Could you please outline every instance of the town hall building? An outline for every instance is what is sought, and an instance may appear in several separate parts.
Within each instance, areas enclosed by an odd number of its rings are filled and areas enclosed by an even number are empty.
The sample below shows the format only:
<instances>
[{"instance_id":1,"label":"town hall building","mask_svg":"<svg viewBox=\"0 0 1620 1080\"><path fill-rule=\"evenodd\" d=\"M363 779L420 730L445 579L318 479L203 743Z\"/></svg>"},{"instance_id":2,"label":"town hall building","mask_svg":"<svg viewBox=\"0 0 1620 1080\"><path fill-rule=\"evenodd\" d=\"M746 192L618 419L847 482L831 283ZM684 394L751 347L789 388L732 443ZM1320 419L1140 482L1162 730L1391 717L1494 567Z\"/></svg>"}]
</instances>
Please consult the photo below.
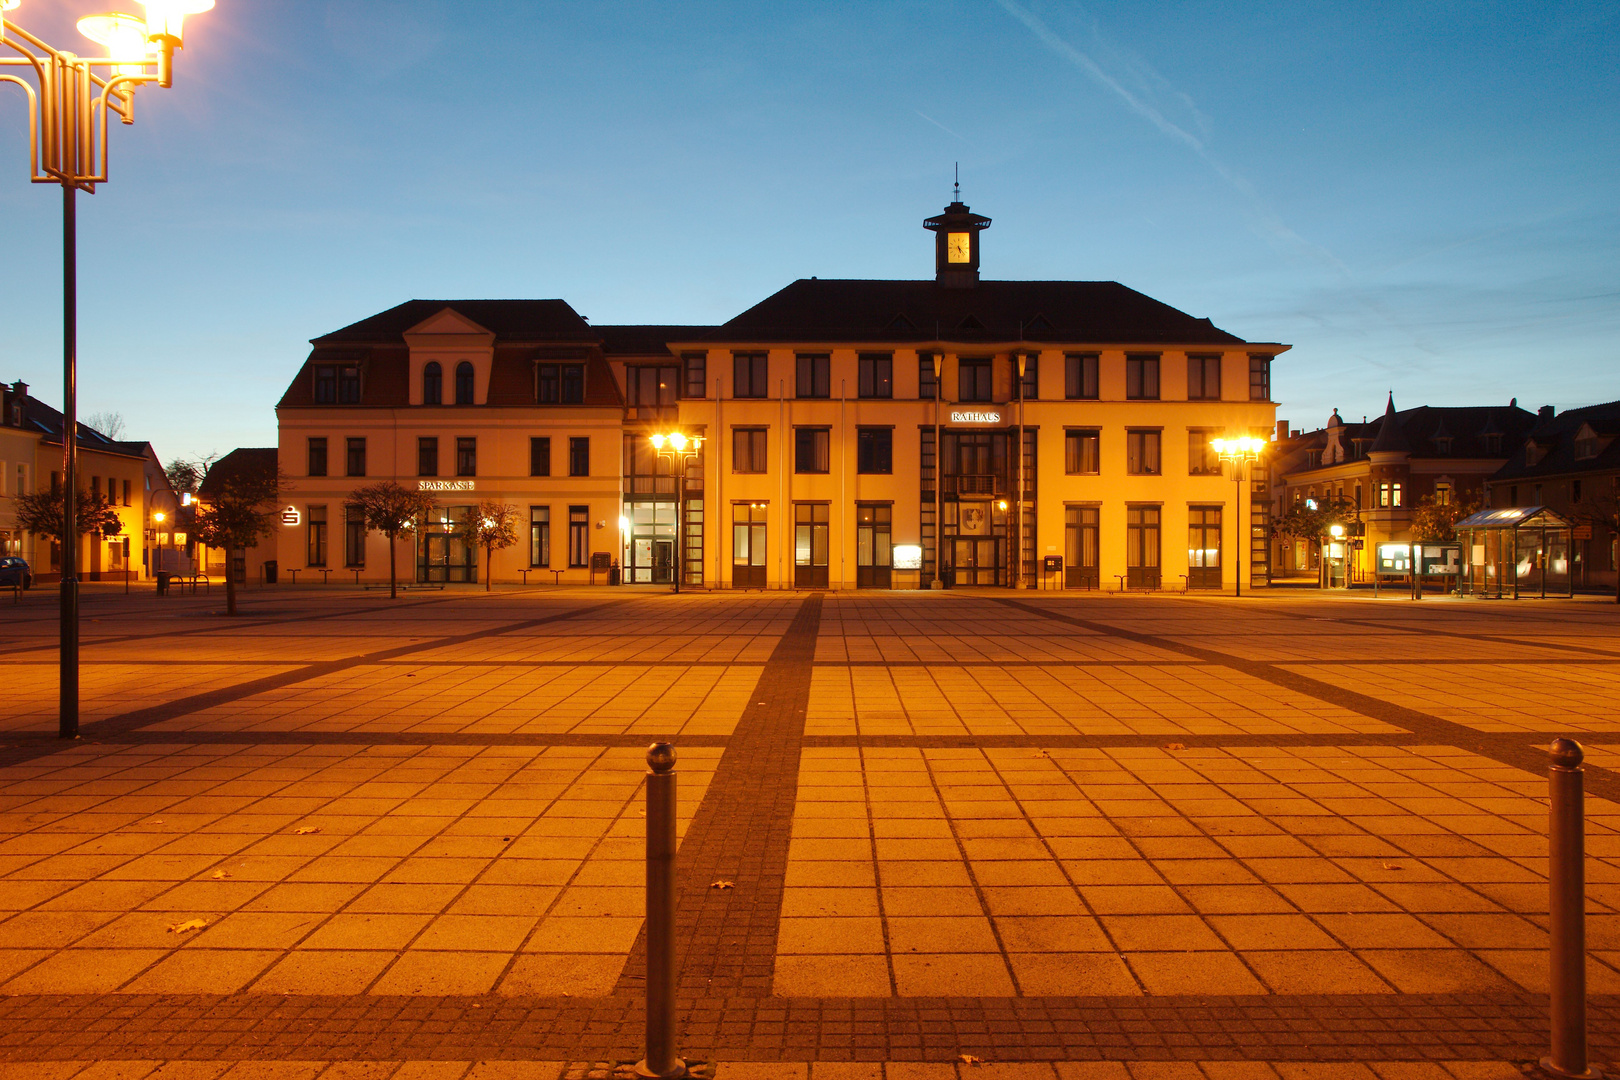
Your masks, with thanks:
<instances>
[{"instance_id":1,"label":"town hall building","mask_svg":"<svg viewBox=\"0 0 1620 1080\"><path fill-rule=\"evenodd\" d=\"M562 300L413 300L311 341L313 349L278 405L280 467L291 482L274 547L281 568L356 572L361 581L387 578L387 542L344 504L354 488L386 478L433 494L438 510L401 544L400 561L418 581L586 581L773 589L981 587L1215 589L1266 582L1269 495L1262 465L1236 482L1210 445L1213 438L1269 435L1275 422L1270 365L1288 345L1247 341L1115 282L981 280L981 235L991 222L957 200L923 224L934 234L934 277L920 280L798 280L720 326L590 326ZM459 530L482 499L515 505L528 526L522 543L496 552L490 568Z\"/></svg>"}]
</instances>

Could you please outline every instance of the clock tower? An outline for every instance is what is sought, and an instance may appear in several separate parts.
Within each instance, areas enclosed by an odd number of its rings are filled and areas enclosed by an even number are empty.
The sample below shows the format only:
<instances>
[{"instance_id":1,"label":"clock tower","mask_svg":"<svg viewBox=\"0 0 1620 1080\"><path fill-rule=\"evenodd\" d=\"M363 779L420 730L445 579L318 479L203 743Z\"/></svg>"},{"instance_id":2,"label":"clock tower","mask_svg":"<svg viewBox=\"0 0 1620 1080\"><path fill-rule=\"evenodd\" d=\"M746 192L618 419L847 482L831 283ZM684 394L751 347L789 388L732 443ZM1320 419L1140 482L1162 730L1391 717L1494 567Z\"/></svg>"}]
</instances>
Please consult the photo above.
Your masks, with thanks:
<instances>
[{"instance_id":1,"label":"clock tower","mask_svg":"<svg viewBox=\"0 0 1620 1080\"><path fill-rule=\"evenodd\" d=\"M958 184L955 200L947 206L942 214L926 219L923 226L936 234L936 283L949 288L971 288L979 281L980 232L991 225L991 219L974 213L960 201Z\"/></svg>"}]
</instances>

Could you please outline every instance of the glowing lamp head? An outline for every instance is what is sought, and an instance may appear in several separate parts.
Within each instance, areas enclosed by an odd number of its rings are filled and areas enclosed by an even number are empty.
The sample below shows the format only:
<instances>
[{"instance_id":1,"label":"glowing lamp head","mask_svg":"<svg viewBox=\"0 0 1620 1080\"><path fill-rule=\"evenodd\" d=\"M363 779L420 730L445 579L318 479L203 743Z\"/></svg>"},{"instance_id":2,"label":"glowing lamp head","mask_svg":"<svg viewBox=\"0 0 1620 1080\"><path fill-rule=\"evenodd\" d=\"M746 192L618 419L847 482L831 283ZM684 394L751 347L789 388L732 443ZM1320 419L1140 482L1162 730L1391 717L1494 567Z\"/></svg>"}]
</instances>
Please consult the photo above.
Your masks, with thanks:
<instances>
[{"instance_id":1,"label":"glowing lamp head","mask_svg":"<svg viewBox=\"0 0 1620 1080\"><path fill-rule=\"evenodd\" d=\"M649 437L651 443L655 449L661 450L666 442L666 436L661 433L655 433Z\"/></svg>"},{"instance_id":2,"label":"glowing lamp head","mask_svg":"<svg viewBox=\"0 0 1620 1080\"><path fill-rule=\"evenodd\" d=\"M999 511L1006 511L1008 507L1008 502L1005 500L1001 500L996 504Z\"/></svg>"},{"instance_id":3,"label":"glowing lamp head","mask_svg":"<svg viewBox=\"0 0 1620 1080\"><path fill-rule=\"evenodd\" d=\"M141 0L147 11L145 23L146 36L150 39L170 39L177 45L183 41L182 25L185 16L213 9L215 0Z\"/></svg>"},{"instance_id":4,"label":"glowing lamp head","mask_svg":"<svg viewBox=\"0 0 1620 1080\"><path fill-rule=\"evenodd\" d=\"M1211 444L1217 454L1224 454L1228 452L1229 440L1222 438L1216 438L1211 440Z\"/></svg>"},{"instance_id":5,"label":"glowing lamp head","mask_svg":"<svg viewBox=\"0 0 1620 1080\"><path fill-rule=\"evenodd\" d=\"M107 47L109 58L118 62L114 71L119 75L141 75L152 51L148 43L147 24L137 17L123 13L108 13L81 17L77 23L78 29L87 39Z\"/></svg>"},{"instance_id":6,"label":"glowing lamp head","mask_svg":"<svg viewBox=\"0 0 1620 1080\"><path fill-rule=\"evenodd\" d=\"M20 5L20 0L0 0L0 11L8 11L16 8Z\"/></svg>"},{"instance_id":7,"label":"glowing lamp head","mask_svg":"<svg viewBox=\"0 0 1620 1080\"><path fill-rule=\"evenodd\" d=\"M154 520L160 524L164 521L166 516L164 512L160 511L156 511L153 515Z\"/></svg>"},{"instance_id":8,"label":"glowing lamp head","mask_svg":"<svg viewBox=\"0 0 1620 1080\"><path fill-rule=\"evenodd\" d=\"M674 449L678 452L684 451L689 441L685 435L679 432L669 435L669 440Z\"/></svg>"},{"instance_id":9,"label":"glowing lamp head","mask_svg":"<svg viewBox=\"0 0 1620 1080\"><path fill-rule=\"evenodd\" d=\"M1333 524L1329 528L1330 535L1336 539L1343 538L1345 531L1344 526L1337 524Z\"/></svg>"}]
</instances>

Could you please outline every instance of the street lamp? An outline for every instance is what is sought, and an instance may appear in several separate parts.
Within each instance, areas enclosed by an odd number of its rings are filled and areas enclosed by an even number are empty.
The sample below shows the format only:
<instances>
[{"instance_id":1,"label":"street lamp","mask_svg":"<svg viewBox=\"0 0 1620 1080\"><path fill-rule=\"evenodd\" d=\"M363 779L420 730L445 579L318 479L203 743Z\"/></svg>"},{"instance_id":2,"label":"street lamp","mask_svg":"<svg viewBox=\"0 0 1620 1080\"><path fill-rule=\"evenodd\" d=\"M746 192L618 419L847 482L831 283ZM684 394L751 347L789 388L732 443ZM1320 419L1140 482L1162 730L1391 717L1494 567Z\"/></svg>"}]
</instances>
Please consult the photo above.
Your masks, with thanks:
<instances>
[{"instance_id":1,"label":"street lamp","mask_svg":"<svg viewBox=\"0 0 1620 1080\"><path fill-rule=\"evenodd\" d=\"M668 457L676 477L677 497L676 520L676 548L674 574L674 592L678 594L684 573L685 555L685 533L684 524L687 462L699 459L703 437L690 437L679 431L668 433L655 433L648 437L658 457Z\"/></svg>"},{"instance_id":2,"label":"street lamp","mask_svg":"<svg viewBox=\"0 0 1620 1080\"><path fill-rule=\"evenodd\" d=\"M146 20L119 13L83 17L76 24L84 37L107 48L108 56L87 58L53 48L8 19L0 19L0 44L20 55L0 57L0 68L25 68L22 76L0 72L0 81L20 86L28 97L30 178L33 183L59 184L63 191L64 392L63 413L63 523L60 595L59 698L59 736L74 739L79 734L78 533L76 508L76 302L76 192L92 193L107 180L108 129L113 115L126 125L133 123L134 90L147 83L172 86L172 52L182 46L183 17L213 8L215 0L143 0ZM0 12L16 9L21 0L0 0Z\"/></svg>"},{"instance_id":3,"label":"street lamp","mask_svg":"<svg viewBox=\"0 0 1620 1080\"><path fill-rule=\"evenodd\" d=\"M159 594L163 592L161 585L162 580L161 576L164 572L163 559L163 544L161 538L163 534L161 527L166 519L166 514L162 511L155 511L152 516L159 527L155 537L158 541L153 575Z\"/></svg>"},{"instance_id":4,"label":"street lamp","mask_svg":"<svg viewBox=\"0 0 1620 1080\"><path fill-rule=\"evenodd\" d=\"M1267 443L1267 438L1241 436L1229 439L1216 438L1211 443L1220 461L1231 462L1236 489L1236 575L1235 579L1236 595L1241 597L1241 578L1243 571L1243 540L1247 530L1243 527L1242 485L1244 465L1257 462Z\"/></svg>"}]
</instances>

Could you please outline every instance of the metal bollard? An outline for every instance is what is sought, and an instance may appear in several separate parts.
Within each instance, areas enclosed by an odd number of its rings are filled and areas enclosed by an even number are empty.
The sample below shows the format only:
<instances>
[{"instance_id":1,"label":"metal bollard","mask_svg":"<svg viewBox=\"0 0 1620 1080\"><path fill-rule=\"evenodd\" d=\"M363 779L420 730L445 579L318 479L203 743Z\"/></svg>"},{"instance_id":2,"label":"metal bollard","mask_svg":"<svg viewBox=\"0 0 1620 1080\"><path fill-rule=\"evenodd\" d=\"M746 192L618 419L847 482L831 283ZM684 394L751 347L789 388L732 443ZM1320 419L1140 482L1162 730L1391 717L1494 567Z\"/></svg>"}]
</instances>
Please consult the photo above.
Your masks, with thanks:
<instances>
[{"instance_id":1,"label":"metal bollard","mask_svg":"<svg viewBox=\"0 0 1620 1080\"><path fill-rule=\"evenodd\" d=\"M638 1077L665 1079L689 1076L684 1060L676 1056L675 1003L675 938L676 832L677 789L674 771L675 751L671 744L661 742L651 745L646 756L648 762L646 816L646 1057L635 1066Z\"/></svg>"},{"instance_id":2,"label":"metal bollard","mask_svg":"<svg viewBox=\"0 0 1620 1080\"><path fill-rule=\"evenodd\" d=\"M1600 1078L1601 1072L1588 1066L1586 1010L1586 950L1584 928L1584 834L1583 747L1573 739L1560 738L1551 743L1549 844L1550 982L1551 1054L1540 1062L1542 1069L1555 1077Z\"/></svg>"}]
</instances>

